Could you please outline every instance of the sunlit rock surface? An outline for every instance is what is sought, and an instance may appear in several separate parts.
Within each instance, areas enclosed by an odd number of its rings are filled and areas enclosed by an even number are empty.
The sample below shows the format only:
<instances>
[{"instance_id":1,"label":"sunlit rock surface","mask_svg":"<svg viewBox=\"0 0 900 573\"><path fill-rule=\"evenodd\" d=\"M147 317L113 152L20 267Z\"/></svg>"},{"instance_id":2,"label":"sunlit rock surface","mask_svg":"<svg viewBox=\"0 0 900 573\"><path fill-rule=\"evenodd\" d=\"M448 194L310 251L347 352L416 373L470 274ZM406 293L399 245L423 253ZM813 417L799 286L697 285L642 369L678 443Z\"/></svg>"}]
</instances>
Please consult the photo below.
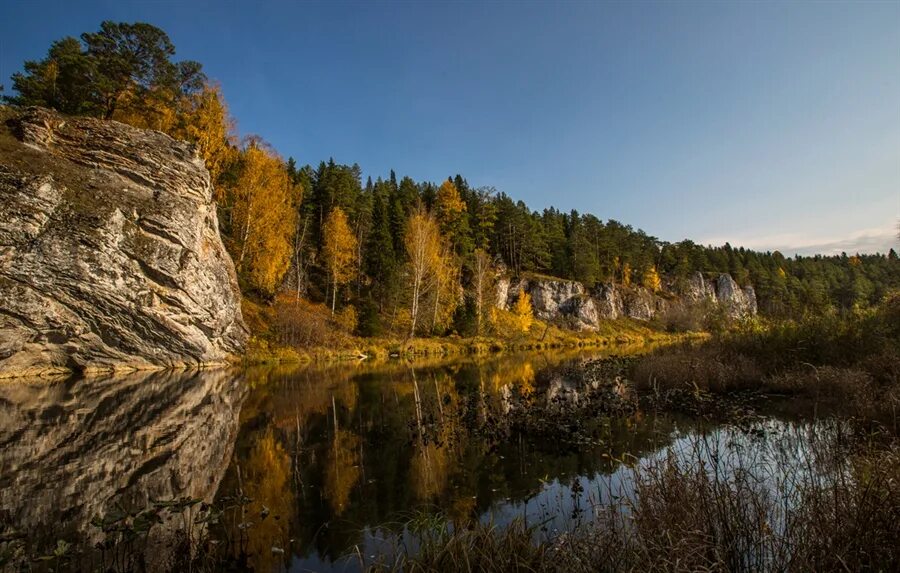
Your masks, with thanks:
<instances>
[{"instance_id":1,"label":"sunlit rock surface","mask_svg":"<svg viewBox=\"0 0 900 573\"><path fill-rule=\"evenodd\" d=\"M139 369L223 362L242 348L247 336L240 309L240 297L234 266L220 239L208 172L192 146L157 132L89 118L67 118L37 107L19 111L0 107L6 123L0 126L0 377L60 373L76 370Z\"/></svg>"},{"instance_id":2,"label":"sunlit rock surface","mask_svg":"<svg viewBox=\"0 0 900 573\"><path fill-rule=\"evenodd\" d=\"M673 308L704 304L721 305L729 316L736 318L757 314L757 306L755 292L752 286L741 288L729 274L721 274L713 280L706 279L702 273L696 272L679 290L672 287L656 293L640 286L625 286L609 283L597 285L590 293L580 282L546 277L529 276L518 280L503 278L498 281L497 294L498 308L510 309L521 292L526 292L530 295L535 316L541 320L550 321L578 330L598 330L600 319L612 320L625 317L647 322Z\"/></svg>"}]
</instances>

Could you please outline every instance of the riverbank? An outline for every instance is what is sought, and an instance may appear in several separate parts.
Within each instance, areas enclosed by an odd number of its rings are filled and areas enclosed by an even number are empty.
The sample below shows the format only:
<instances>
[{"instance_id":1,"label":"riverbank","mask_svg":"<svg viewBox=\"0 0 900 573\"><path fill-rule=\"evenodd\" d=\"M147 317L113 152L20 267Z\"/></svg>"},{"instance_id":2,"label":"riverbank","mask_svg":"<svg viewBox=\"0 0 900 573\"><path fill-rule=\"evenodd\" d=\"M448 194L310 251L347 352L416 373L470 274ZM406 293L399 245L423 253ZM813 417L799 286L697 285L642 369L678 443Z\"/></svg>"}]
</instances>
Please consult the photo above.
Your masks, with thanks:
<instances>
[{"instance_id":1,"label":"riverbank","mask_svg":"<svg viewBox=\"0 0 900 573\"><path fill-rule=\"evenodd\" d=\"M527 332L508 332L503 335L496 333L487 336L461 337L457 335L408 338L392 336L360 337L345 333L333 328L318 338L327 342L293 346L282 343L276 327L277 319L273 308L258 304L245 298L243 304L244 317L253 333L242 361L245 365L371 360L378 361L395 358L416 359L423 358L498 354L508 352L587 349L598 349L626 345L667 344L708 339L708 334L699 332L671 333L656 329L643 322L626 318L602 321L596 331L573 331L535 320Z\"/></svg>"}]
</instances>

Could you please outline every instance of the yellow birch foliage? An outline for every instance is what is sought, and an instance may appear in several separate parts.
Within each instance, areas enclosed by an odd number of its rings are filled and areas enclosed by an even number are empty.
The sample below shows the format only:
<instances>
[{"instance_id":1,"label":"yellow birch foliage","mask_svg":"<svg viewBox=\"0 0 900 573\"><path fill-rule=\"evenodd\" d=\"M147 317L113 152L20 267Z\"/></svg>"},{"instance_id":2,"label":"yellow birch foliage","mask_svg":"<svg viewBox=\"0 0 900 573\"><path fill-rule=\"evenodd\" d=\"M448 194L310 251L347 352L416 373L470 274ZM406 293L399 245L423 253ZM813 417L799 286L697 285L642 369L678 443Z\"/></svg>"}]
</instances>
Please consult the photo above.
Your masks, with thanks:
<instances>
[{"instance_id":1,"label":"yellow birch foliage","mask_svg":"<svg viewBox=\"0 0 900 573\"><path fill-rule=\"evenodd\" d=\"M462 199L454 183L449 180L445 180L438 190L435 203L435 208L438 220L442 231L446 234L452 233L457 222L461 216L466 210L466 204Z\"/></svg>"},{"instance_id":2,"label":"yellow birch foliage","mask_svg":"<svg viewBox=\"0 0 900 573\"><path fill-rule=\"evenodd\" d=\"M410 281L411 299L410 322L410 336L414 336L419 319L421 299L436 285L436 271L440 265L441 249L440 231L434 218L422 208L410 216L404 240L406 251L410 261Z\"/></svg>"},{"instance_id":3,"label":"yellow birch foliage","mask_svg":"<svg viewBox=\"0 0 900 573\"><path fill-rule=\"evenodd\" d=\"M153 90L139 98L131 89L125 93L112 119L137 127L164 132L174 138L189 141L196 144L210 174L211 181L215 184L228 161L233 160L236 148L234 144L234 122L230 116L219 86L208 83L200 92L191 96L180 95L164 90Z\"/></svg>"},{"instance_id":4,"label":"yellow birch foliage","mask_svg":"<svg viewBox=\"0 0 900 573\"><path fill-rule=\"evenodd\" d=\"M252 142L241 152L238 178L228 191L232 207L232 255L235 260L237 269L253 288L265 295L273 295L289 265L292 252L292 239L296 224L296 206L299 201L300 189L292 185L282 161L273 153L256 142Z\"/></svg>"},{"instance_id":5,"label":"yellow birch foliage","mask_svg":"<svg viewBox=\"0 0 900 573\"><path fill-rule=\"evenodd\" d=\"M339 517L350 503L350 495L360 476L359 457L359 437L351 432L341 429L336 429L334 439L327 455L324 479L324 494L334 514Z\"/></svg>"},{"instance_id":6,"label":"yellow birch foliage","mask_svg":"<svg viewBox=\"0 0 900 573\"><path fill-rule=\"evenodd\" d=\"M185 134L187 139L196 144L210 174L211 181L216 184L227 163L234 159L234 124L221 93L221 89L215 85L208 85L191 100L191 107L186 118Z\"/></svg>"},{"instance_id":7,"label":"yellow birch foliage","mask_svg":"<svg viewBox=\"0 0 900 573\"><path fill-rule=\"evenodd\" d=\"M520 291L516 302L514 306L513 311L519 329L523 332L528 332L534 320L530 294L524 291Z\"/></svg>"},{"instance_id":8,"label":"yellow birch foliage","mask_svg":"<svg viewBox=\"0 0 900 573\"><path fill-rule=\"evenodd\" d=\"M627 262L622 265L622 282L623 286L628 287L631 285L632 276L632 272L631 265Z\"/></svg>"},{"instance_id":9,"label":"yellow birch foliage","mask_svg":"<svg viewBox=\"0 0 900 573\"><path fill-rule=\"evenodd\" d=\"M346 283L354 276L355 260L357 241L344 212L340 207L335 207L331 212L326 220L324 227L324 242L323 254L326 266L332 279L332 312L334 312L338 286Z\"/></svg>"},{"instance_id":10,"label":"yellow birch foliage","mask_svg":"<svg viewBox=\"0 0 900 573\"><path fill-rule=\"evenodd\" d=\"M656 293L661 287L661 280L656 268L654 267L648 267L642 278L642 285L649 290Z\"/></svg>"},{"instance_id":11,"label":"yellow birch foliage","mask_svg":"<svg viewBox=\"0 0 900 573\"><path fill-rule=\"evenodd\" d=\"M433 302L432 330L437 331L447 327L452 321L453 316L460 302L458 274L460 270L456 267L451 247L447 240L442 239L439 255L433 260L434 266L433 273L435 282L432 294Z\"/></svg>"},{"instance_id":12,"label":"yellow birch foliage","mask_svg":"<svg viewBox=\"0 0 900 573\"><path fill-rule=\"evenodd\" d=\"M270 429L253 446L245 466L247 495L253 500L247 508L252 515L260 515L265 507L273 514L280 516L289 516L294 513L295 507L290 478L291 461L289 456ZM249 532L248 545L252 567L258 571L273 571L283 558L271 551L271 547L286 547L289 543L289 520L269 518L255 521L254 526Z\"/></svg>"}]
</instances>

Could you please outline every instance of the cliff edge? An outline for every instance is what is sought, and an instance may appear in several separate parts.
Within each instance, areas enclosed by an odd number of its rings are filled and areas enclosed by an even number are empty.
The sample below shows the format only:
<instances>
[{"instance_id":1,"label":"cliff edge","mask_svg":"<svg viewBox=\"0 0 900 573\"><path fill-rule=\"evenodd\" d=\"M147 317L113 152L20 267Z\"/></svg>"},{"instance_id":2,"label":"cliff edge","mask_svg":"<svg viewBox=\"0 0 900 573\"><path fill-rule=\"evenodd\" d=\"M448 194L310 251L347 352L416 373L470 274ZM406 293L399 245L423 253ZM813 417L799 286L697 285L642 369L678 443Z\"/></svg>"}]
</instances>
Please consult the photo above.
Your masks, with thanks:
<instances>
[{"instance_id":1,"label":"cliff edge","mask_svg":"<svg viewBox=\"0 0 900 573\"><path fill-rule=\"evenodd\" d=\"M0 378L98 370L121 370L192 366L223 362L244 347L248 335L240 311L240 296L234 266L221 241L208 171L192 146L155 131L142 130L112 121L66 117L41 108L16 109L0 107Z\"/></svg>"}]
</instances>

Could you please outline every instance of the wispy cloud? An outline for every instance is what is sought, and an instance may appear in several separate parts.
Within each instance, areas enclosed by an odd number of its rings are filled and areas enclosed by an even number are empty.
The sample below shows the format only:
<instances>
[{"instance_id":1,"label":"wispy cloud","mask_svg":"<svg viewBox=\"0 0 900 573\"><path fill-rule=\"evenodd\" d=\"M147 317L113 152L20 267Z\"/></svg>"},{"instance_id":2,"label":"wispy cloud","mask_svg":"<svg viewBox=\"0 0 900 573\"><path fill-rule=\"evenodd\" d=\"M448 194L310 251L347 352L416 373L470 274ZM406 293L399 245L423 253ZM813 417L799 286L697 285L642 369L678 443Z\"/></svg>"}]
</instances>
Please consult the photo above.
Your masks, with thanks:
<instances>
[{"instance_id":1,"label":"wispy cloud","mask_svg":"<svg viewBox=\"0 0 900 573\"><path fill-rule=\"evenodd\" d=\"M779 251L787 256L820 254L827 255L835 255L845 252L849 254L860 253L886 253L891 248L900 249L897 223L878 227L859 230L842 237L828 236L815 236L799 233L789 233L765 236L725 237L716 237L703 240L701 244L721 245L727 242L736 247L742 246L760 251Z\"/></svg>"}]
</instances>

